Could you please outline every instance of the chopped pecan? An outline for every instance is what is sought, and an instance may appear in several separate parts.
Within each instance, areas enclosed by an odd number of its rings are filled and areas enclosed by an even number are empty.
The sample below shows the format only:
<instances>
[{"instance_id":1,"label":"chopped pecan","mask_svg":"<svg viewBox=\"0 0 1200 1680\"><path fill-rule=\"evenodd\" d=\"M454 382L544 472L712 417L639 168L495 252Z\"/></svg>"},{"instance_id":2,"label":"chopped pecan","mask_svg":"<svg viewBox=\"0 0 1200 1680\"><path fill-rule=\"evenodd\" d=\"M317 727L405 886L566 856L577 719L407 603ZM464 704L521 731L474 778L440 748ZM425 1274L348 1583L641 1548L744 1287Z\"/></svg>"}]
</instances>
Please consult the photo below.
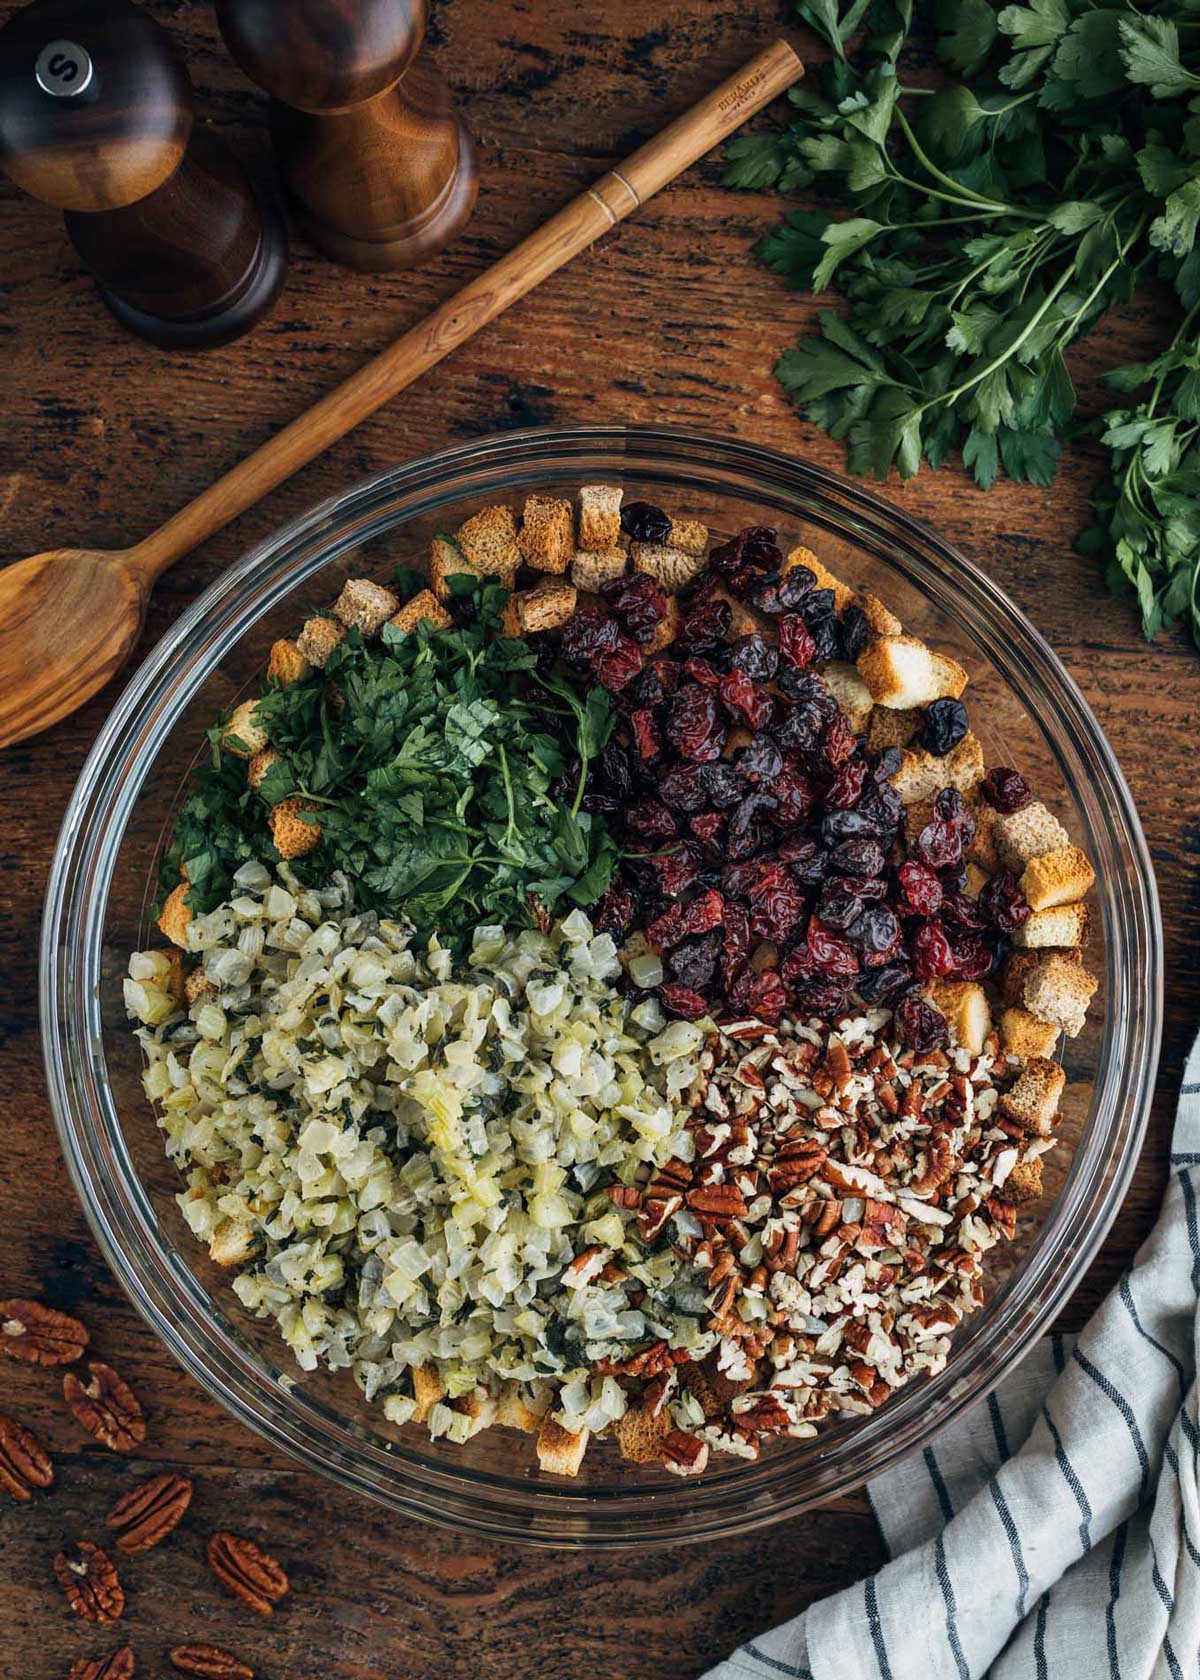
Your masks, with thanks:
<instances>
[{"instance_id":1,"label":"chopped pecan","mask_svg":"<svg viewBox=\"0 0 1200 1680\"><path fill-rule=\"evenodd\" d=\"M670 1432L663 1441L661 1451L664 1464L676 1474L685 1475L698 1474L706 1467L709 1455L708 1443L689 1433L676 1429Z\"/></svg>"},{"instance_id":2,"label":"chopped pecan","mask_svg":"<svg viewBox=\"0 0 1200 1680\"><path fill-rule=\"evenodd\" d=\"M0 1413L0 1484L16 1501L29 1502L33 1487L46 1488L52 1484L54 1476L51 1459L32 1432L14 1419Z\"/></svg>"},{"instance_id":3,"label":"chopped pecan","mask_svg":"<svg viewBox=\"0 0 1200 1680\"><path fill-rule=\"evenodd\" d=\"M648 1243L654 1239L683 1204L683 1197L678 1193L662 1196L654 1196L647 1192L637 1221L638 1232L643 1242Z\"/></svg>"},{"instance_id":4,"label":"chopped pecan","mask_svg":"<svg viewBox=\"0 0 1200 1680\"><path fill-rule=\"evenodd\" d=\"M777 1230L764 1244L764 1263L768 1272L781 1271L789 1271L794 1268L799 1252L800 1232L798 1228Z\"/></svg>"},{"instance_id":5,"label":"chopped pecan","mask_svg":"<svg viewBox=\"0 0 1200 1680\"><path fill-rule=\"evenodd\" d=\"M179 1645L170 1651L169 1660L179 1672L199 1677L203 1680L253 1680L253 1670L228 1651L215 1646L204 1644Z\"/></svg>"},{"instance_id":6,"label":"chopped pecan","mask_svg":"<svg viewBox=\"0 0 1200 1680\"><path fill-rule=\"evenodd\" d=\"M132 1646L124 1645L105 1658L94 1661L83 1659L77 1660L70 1669L68 1680L131 1680L135 1672L135 1658Z\"/></svg>"},{"instance_id":7,"label":"chopped pecan","mask_svg":"<svg viewBox=\"0 0 1200 1680\"><path fill-rule=\"evenodd\" d=\"M121 1497L108 1514L107 1527L120 1531L116 1542L118 1549L130 1556L150 1549L164 1539L180 1521L191 1501L193 1490L192 1481L169 1472L164 1472L140 1484Z\"/></svg>"},{"instance_id":8,"label":"chopped pecan","mask_svg":"<svg viewBox=\"0 0 1200 1680\"><path fill-rule=\"evenodd\" d=\"M826 1164L827 1152L819 1143L810 1139L797 1139L782 1144L768 1170L768 1178L772 1191L777 1195L782 1195L816 1176Z\"/></svg>"},{"instance_id":9,"label":"chopped pecan","mask_svg":"<svg viewBox=\"0 0 1200 1680\"><path fill-rule=\"evenodd\" d=\"M115 1622L122 1614L125 1602L124 1593L116 1568L104 1552L89 1541L80 1541L66 1551L58 1553L54 1560L55 1577L71 1607L85 1620L100 1624Z\"/></svg>"},{"instance_id":10,"label":"chopped pecan","mask_svg":"<svg viewBox=\"0 0 1200 1680\"><path fill-rule=\"evenodd\" d=\"M220 1583L259 1615L270 1616L274 1605L288 1592L289 1584L287 1576L276 1560L251 1541L226 1531L218 1531L209 1540L207 1554L210 1567Z\"/></svg>"},{"instance_id":11,"label":"chopped pecan","mask_svg":"<svg viewBox=\"0 0 1200 1680\"><path fill-rule=\"evenodd\" d=\"M128 1453L145 1440L146 1428L141 1407L132 1391L112 1367L100 1361L88 1361L90 1381L84 1385L74 1373L66 1373L63 1383L64 1398L79 1423L102 1444L117 1452Z\"/></svg>"},{"instance_id":12,"label":"chopped pecan","mask_svg":"<svg viewBox=\"0 0 1200 1680\"><path fill-rule=\"evenodd\" d=\"M792 1419L777 1396L769 1393L754 1397L753 1403L744 1409L739 1408L738 1402L734 1402L732 1409L738 1431L747 1434L780 1433L791 1427Z\"/></svg>"},{"instance_id":13,"label":"chopped pecan","mask_svg":"<svg viewBox=\"0 0 1200 1680\"><path fill-rule=\"evenodd\" d=\"M745 1197L736 1185L726 1183L697 1188L688 1192L686 1199L688 1207L700 1216L715 1219L738 1219L746 1213Z\"/></svg>"},{"instance_id":14,"label":"chopped pecan","mask_svg":"<svg viewBox=\"0 0 1200 1680\"><path fill-rule=\"evenodd\" d=\"M845 1045L840 1038L834 1036L830 1038L824 1061L824 1070L832 1080L834 1086L839 1092L845 1089L853 1077L853 1072L849 1055Z\"/></svg>"},{"instance_id":15,"label":"chopped pecan","mask_svg":"<svg viewBox=\"0 0 1200 1680\"><path fill-rule=\"evenodd\" d=\"M628 1186L620 1184L615 1184L607 1187L607 1194L616 1207L628 1209L633 1209L638 1207L641 1201L641 1191L635 1186Z\"/></svg>"},{"instance_id":16,"label":"chopped pecan","mask_svg":"<svg viewBox=\"0 0 1200 1680\"><path fill-rule=\"evenodd\" d=\"M81 1357L89 1341L87 1329L73 1317L33 1301L15 1298L0 1301L0 1352L26 1363L48 1366L72 1363Z\"/></svg>"},{"instance_id":17,"label":"chopped pecan","mask_svg":"<svg viewBox=\"0 0 1200 1680\"><path fill-rule=\"evenodd\" d=\"M672 1157L656 1171L647 1187L647 1194L662 1194L685 1189L691 1180L692 1170L689 1164L684 1162L677 1157Z\"/></svg>"}]
</instances>

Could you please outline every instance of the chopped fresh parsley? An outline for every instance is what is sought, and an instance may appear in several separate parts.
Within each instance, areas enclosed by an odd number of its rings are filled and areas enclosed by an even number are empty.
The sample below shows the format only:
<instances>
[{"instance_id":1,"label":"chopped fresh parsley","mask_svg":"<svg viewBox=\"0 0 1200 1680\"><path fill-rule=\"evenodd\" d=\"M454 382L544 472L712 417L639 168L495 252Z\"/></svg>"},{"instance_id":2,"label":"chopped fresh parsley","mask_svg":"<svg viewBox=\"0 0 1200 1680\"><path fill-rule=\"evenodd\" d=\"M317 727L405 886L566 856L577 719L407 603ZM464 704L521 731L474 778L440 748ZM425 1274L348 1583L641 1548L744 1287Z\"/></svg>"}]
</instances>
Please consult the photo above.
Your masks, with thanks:
<instances>
[{"instance_id":1,"label":"chopped fresh parsley","mask_svg":"<svg viewBox=\"0 0 1200 1680\"><path fill-rule=\"evenodd\" d=\"M316 850L291 864L302 881L315 885L340 868L353 879L361 906L410 917L421 935L436 930L446 944L460 947L483 922L521 928L534 922L532 898L549 914L593 902L607 886L619 852L602 822L581 807L589 768L612 732L613 714L603 689L579 697L565 679L537 670L537 655L524 641L503 638L498 618L507 594L495 584L466 588L454 592L474 599L456 628L435 632L425 623L405 636L386 625L379 641L367 644L355 630L331 655L322 673L264 694L256 712L278 757L255 791L247 783L245 761L221 749L219 725L211 731L212 761L197 770L161 862L161 882L169 889L186 870L191 908L204 913L231 895L233 873L246 861L278 862L266 820L271 806L293 795L313 803L322 834Z\"/></svg>"}]
</instances>

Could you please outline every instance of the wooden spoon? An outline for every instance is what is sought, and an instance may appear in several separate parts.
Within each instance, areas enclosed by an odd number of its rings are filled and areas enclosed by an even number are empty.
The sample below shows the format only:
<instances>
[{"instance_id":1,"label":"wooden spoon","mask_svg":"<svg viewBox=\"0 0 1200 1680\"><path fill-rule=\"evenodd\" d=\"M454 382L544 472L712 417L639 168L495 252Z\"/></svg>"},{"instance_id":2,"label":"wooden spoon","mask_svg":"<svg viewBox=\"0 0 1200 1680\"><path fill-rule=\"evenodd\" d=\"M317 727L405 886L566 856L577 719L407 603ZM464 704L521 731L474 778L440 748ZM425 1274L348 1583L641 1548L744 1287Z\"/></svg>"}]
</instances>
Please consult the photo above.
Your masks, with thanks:
<instances>
[{"instance_id":1,"label":"wooden spoon","mask_svg":"<svg viewBox=\"0 0 1200 1680\"><path fill-rule=\"evenodd\" d=\"M110 679L125 661L140 633L151 588L160 574L186 553L237 517L657 192L801 76L804 68L792 47L781 38L631 156L620 169L607 173L509 253L194 500L148 538L125 550L55 549L0 571L0 747L37 734L79 707Z\"/></svg>"}]
</instances>

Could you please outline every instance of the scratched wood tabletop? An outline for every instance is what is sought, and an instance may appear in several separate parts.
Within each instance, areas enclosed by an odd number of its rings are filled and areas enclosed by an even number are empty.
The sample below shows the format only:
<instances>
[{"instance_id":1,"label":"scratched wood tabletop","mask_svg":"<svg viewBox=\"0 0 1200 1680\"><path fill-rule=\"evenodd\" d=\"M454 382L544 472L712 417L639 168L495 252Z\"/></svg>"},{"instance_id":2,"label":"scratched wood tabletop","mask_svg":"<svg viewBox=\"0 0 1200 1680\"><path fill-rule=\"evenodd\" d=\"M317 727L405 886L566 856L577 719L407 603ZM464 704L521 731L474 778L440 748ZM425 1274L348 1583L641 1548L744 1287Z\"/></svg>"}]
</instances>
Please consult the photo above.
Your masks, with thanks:
<instances>
[{"instance_id":1,"label":"scratched wood tabletop","mask_svg":"<svg viewBox=\"0 0 1200 1680\"><path fill-rule=\"evenodd\" d=\"M0 757L0 1094L0 1295L36 1295L78 1313L145 1402L150 1429L143 1463L193 1474L197 1500L173 1541L126 1568L131 1600L121 1630L138 1648L140 1674L165 1675L168 1646L202 1638L238 1650L264 1680L575 1680L685 1680L743 1638L860 1576L881 1554L862 1496L737 1542L591 1557L493 1546L387 1516L289 1464L221 1412L168 1356L116 1287L98 1253L59 1156L41 1075L34 958L44 887L59 820L82 761L116 694L110 689L63 726ZM441 0L429 36L480 141L481 191L476 216L456 245L417 274L365 278L334 268L295 236L289 284L271 319L235 346L193 357L161 353L119 333L82 275L55 214L0 186L0 563L61 543L116 547L144 533L751 54L785 18L775 0L611 0L602 8L555 0ZM724 192L710 159L166 578L155 595L140 651L146 652L183 607L249 544L354 478L448 443L533 423L660 420L739 435L839 468L840 450L790 411L770 373L773 360L815 310L752 261L750 242L779 213L776 199ZM1076 1326L1110 1286L1148 1228L1163 1184L1172 1094L1200 1008L1197 747L1200 658L1181 635L1146 646L1128 604L1113 601L1071 545L1101 458L1080 444L1049 491L1001 483L984 495L954 465L887 491L983 564L1058 650L1094 709L1132 786L1158 872L1166 932L1167 1024L1158 1098L1138 1176L1100 1257L1063 1320ZM74 1658L101 1656L119 1642L73 1617L53 1584L49 1560L61 1543L92 1532L133 1478L128 1464L81 1442L52 1374L7 1363L0 1371L0 1396L56 1453L55 1495L0 1509L0 1678L63 1680ZM204 115L265 171L261 101L228 61L205 3L151 0L184 49ZM223 1523L264 1538L290 1570L294 1589L281 1614L262 1624L215 1590L202 1563L202 1537ZM1073 366L1087 410L1102 405L1096 369L1141 354L1158 332L1152 306L1134 308L1079 349Z\"/></svg>"}]
</instances>

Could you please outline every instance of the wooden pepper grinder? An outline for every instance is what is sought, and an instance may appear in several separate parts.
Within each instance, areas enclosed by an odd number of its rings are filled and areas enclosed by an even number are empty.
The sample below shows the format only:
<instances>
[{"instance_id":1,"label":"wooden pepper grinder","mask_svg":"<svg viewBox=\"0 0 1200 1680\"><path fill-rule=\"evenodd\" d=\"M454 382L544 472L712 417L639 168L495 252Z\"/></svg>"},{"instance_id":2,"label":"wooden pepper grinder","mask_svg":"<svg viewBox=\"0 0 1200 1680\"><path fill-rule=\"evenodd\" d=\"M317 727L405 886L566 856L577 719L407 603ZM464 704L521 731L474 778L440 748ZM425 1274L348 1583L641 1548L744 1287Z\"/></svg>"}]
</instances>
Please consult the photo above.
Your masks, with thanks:
<instances>
[{"instance_id":1,"label":"wooden pepper grinder","mask_svg":"<svg viewBox=\"0 0 1200 1680\"><path fill-rule=\"evenodd\" d=\"M477 179L472 141L439 75L419 50L425 33L425 0L216 0L217 21L231 54L245 73L272 96L272 128L280 170L305 229L317 245L336 261L366 271L401 269L419 263L451 239L467 221L476 197Z\"/></svg>"},{"instance_id":2,"label":"wooden pepper grinder","mask_svg":"<svg viewBox=\"0 0 1200 1680\"><path fill-rule=\"evenodd\" d=\"M286 273L286 232L279 212L257 196L237 160L210 134L194 129L191 84L166 30L126 0L35 0L0 29L0 168L33 197L65 211L67 231L110 309L123 325L160 346L199 348L226 341L245 331L273 303Z\"/></svg>"}]
</instances>

